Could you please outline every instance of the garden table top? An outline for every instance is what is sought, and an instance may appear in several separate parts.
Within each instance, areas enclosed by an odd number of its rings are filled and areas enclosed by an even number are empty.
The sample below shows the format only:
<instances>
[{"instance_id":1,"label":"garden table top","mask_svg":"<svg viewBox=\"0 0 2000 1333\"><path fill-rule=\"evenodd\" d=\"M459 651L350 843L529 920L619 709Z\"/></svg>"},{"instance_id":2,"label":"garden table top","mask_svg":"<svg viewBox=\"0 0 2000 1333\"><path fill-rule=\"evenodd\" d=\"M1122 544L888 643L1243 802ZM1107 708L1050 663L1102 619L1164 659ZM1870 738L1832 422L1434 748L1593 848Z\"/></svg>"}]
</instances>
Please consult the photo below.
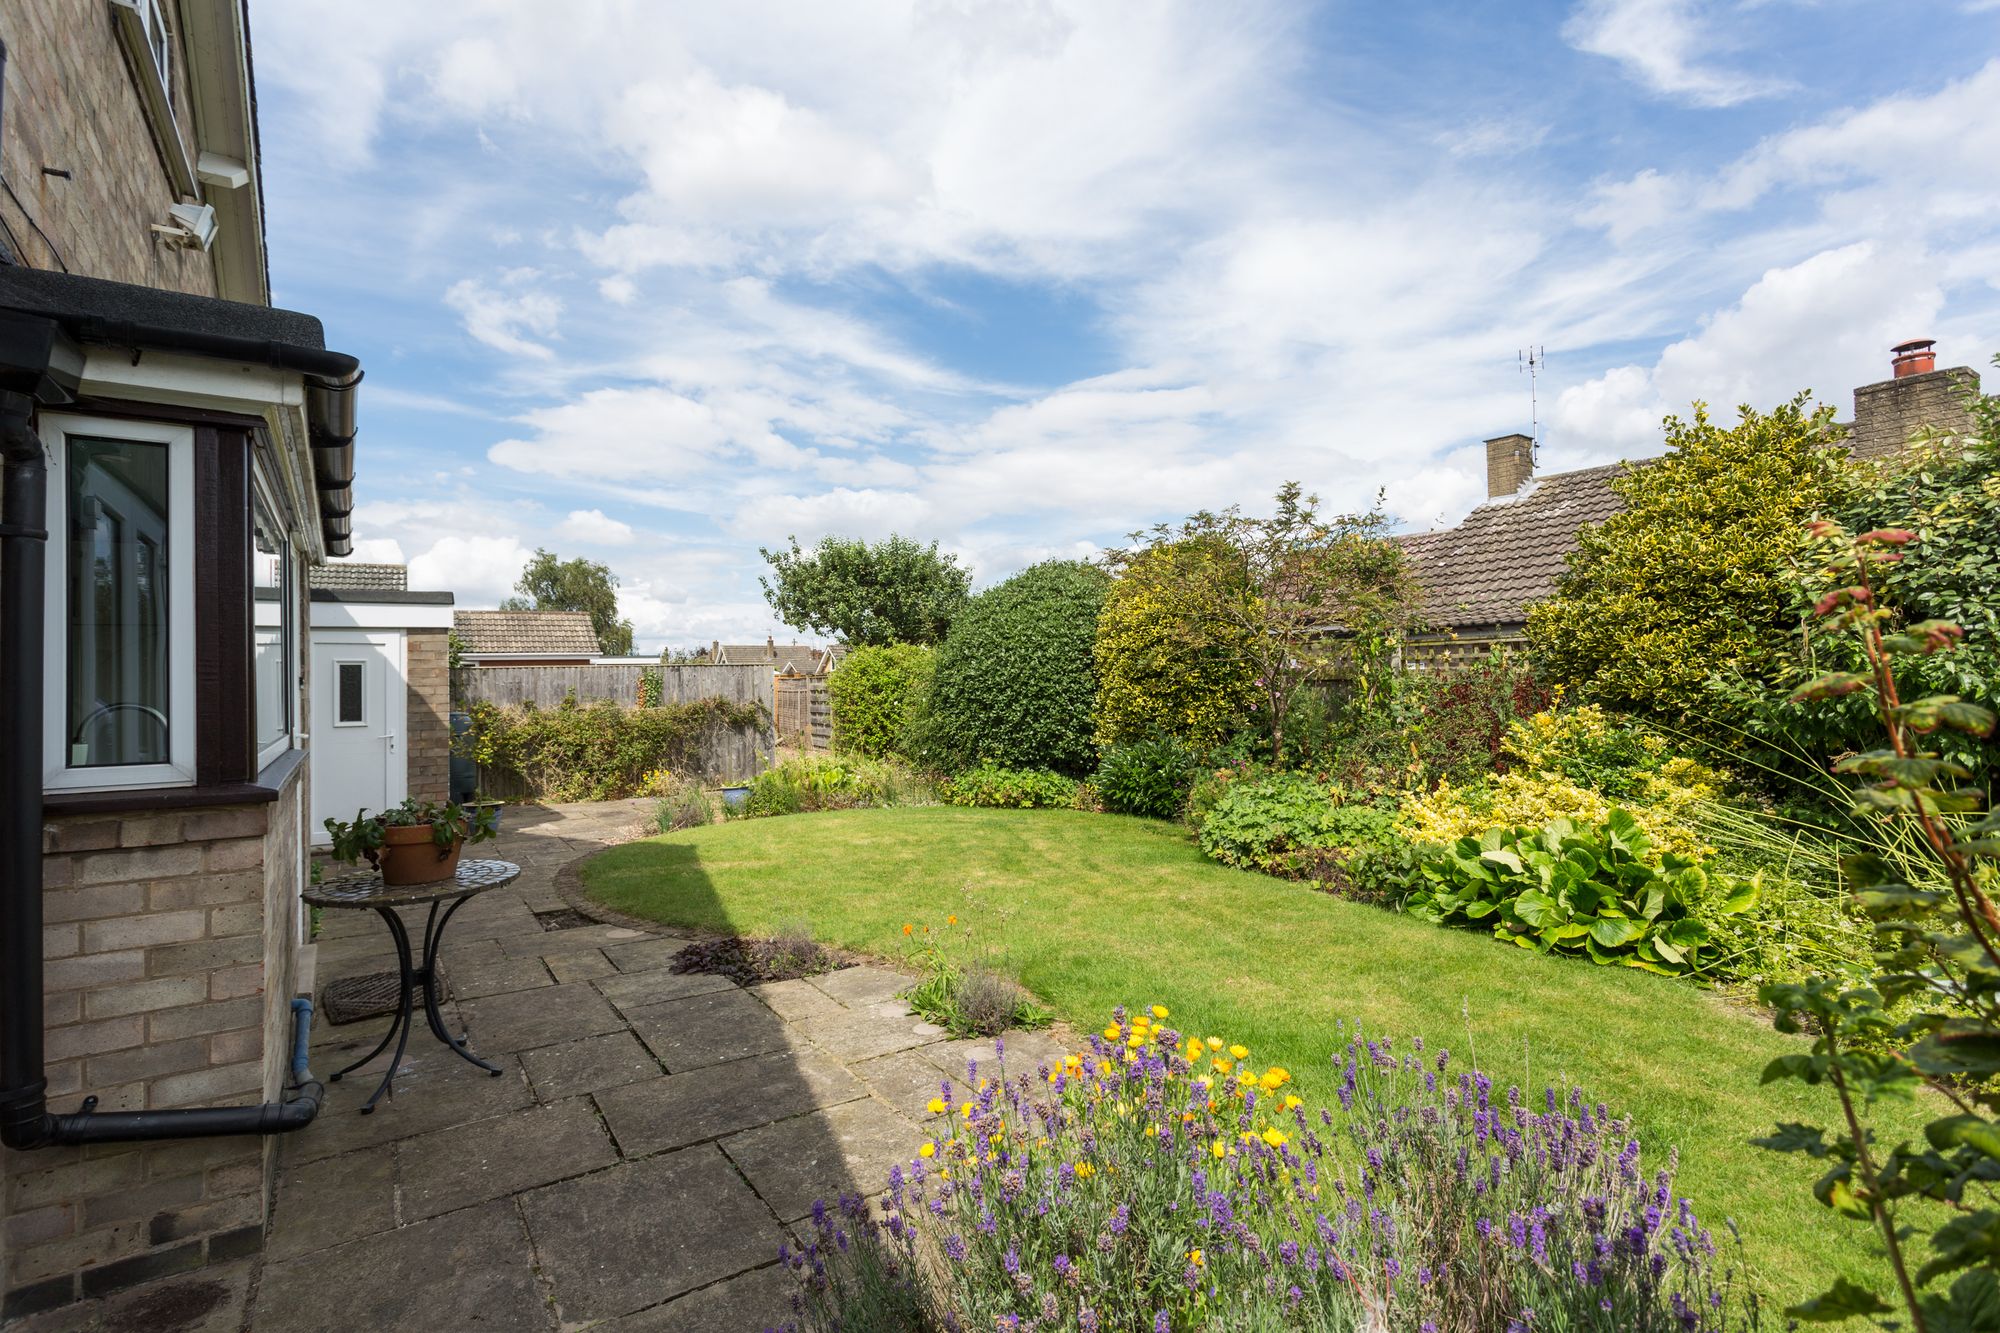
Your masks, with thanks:
<instances>
[{"instance_id":1,"label":"garden table top","mask_svg":"<svg viewBox=\"0 0 2000 1333\"><path fill-rule=\"evenodd\" d=\"M473 859L461 861L452 877L428 883L398 886L385 886L377 870L359 869L323 880L319 885L309 885L301 897L308 905L330 909L378 909L386 907L420 906L455 897L466 897L513 882L522 872L517 864L501 860Z\"/></svg>"}]
</instances>

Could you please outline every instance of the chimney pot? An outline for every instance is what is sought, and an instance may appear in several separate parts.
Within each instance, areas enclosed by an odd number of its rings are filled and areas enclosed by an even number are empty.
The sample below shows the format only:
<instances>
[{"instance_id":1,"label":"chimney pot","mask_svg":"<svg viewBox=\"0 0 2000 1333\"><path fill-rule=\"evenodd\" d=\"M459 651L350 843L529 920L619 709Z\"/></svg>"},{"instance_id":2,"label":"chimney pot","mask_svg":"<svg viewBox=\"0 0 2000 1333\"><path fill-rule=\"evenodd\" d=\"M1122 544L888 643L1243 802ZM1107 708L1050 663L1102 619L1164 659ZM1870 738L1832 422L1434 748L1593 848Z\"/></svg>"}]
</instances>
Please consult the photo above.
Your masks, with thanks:
<instances>
[{"instance_id":1,"label":"chimney pot","mask_svg":"<svg viewBox=\"0 0 2000 1333\"><path fill-rule=\"evenodd\" d=\"M1893 377L1898 379L1932 372L1936 367L1935 341L1931 339L1914 339L1897 343L1892 348L1892 361Z\"/></svg>"},{"instance_id":2,"label":"chimney pot","mask_svg":"<svg viewBox=\"0 0 2000 1333\"><path fill-rule=\"evenodd\" d=\"M1526 435L1515 433L1486 440L1489 500L1515 495L1532 477L1534 468L1534 440Z\"/></svg>"}]
</instances>

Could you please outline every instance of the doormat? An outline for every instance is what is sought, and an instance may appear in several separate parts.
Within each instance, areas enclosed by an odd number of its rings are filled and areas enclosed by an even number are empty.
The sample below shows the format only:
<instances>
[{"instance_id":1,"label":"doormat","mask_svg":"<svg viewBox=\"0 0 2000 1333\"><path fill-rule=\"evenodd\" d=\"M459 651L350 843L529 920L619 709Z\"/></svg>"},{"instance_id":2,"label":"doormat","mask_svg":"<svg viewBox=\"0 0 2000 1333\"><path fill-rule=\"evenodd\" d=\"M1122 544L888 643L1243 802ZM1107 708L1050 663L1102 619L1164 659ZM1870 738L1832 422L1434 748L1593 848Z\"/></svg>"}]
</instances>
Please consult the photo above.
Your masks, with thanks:
<instances>
[{"instance_id":1,"label":"doormat","mask_svg":"<svg viewBox=\"0 0 2000 1333\"><path fill-rule=\"evenodd\" d=\"M342 1025L394 1012L398 1006L399 971L384 971L340 978L328 982L321 992L320 1011L331 1025ZM446 969L441 962L436 968L438 996L441 1002L451 997L450 980ZM413 1006L421 1007L423 998L419 988L412 986Z\"/></svg>"}]
</instances>

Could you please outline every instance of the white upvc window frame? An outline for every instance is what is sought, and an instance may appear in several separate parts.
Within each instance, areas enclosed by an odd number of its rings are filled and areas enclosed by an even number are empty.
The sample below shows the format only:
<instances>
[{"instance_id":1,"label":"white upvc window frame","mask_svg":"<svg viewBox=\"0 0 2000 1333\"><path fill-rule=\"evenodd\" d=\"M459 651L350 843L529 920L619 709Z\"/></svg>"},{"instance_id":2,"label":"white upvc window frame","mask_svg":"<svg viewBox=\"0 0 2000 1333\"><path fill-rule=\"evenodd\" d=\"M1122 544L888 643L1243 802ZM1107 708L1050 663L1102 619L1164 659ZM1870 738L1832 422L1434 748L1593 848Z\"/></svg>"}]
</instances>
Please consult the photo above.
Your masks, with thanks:
<instances>
[{"instance_id":1,"label":"white upvc window frame","mask_svg":"<svg viewBox=\"0 0 2000 1333\"><path fill-rule=\"evenodd\" d=\"M252 547L249 559L256 561L255 534L259 506L270 521L279 541L278 564L280 611L277 624L281 637L283 675L280 682L280 697L285 700L286 725L282 734L259 750L256 765L259 772L297 746L300 727L297 683L299 652L297 604L301 593L296 576L296 552L291 535L278 517L285 511L276 503L276 490L260 463L252 469L253 505L250 517ZM255 594L256 581L253 571L251 619L253 644L260 627ZM260 686L253 661L251 685L253 730L260 721L256 711L256 693Z\"/></svg>"},{"instance_id":2,"label":"white upvc window frame","mask_svg":"<svg viewBox=\"0 0 2000 1333\"><path fill-rule=\"evenodd\" d=\"M366 727L370 724L368 702L368 661L364 658L337 658L331 660L332 674L330 725L337 728ZM360 716L352 719L344 719L341 715L341 670L349 666L359 667L360 671L360 695L361 711Z\"/></svg>"},{"instance_id":3,"label":"white upvc window frame","mask_svg":"<svg viewBox=\"0 0 2000 1333\"><path fill-rule=\"evenodd\" d=\"M195 652L199 629L195 622L194 430L188 425L44 412L39 417L39 430L48 460L47 529L49 534L45 607L44 790L114 790L194 785L195 780L196 728ZM68 500L70 436L164 445L168 450L168 762L162 763L71 768L68 729L69 650L68 621L70 557Z\"/></svg>"}]
</instances>

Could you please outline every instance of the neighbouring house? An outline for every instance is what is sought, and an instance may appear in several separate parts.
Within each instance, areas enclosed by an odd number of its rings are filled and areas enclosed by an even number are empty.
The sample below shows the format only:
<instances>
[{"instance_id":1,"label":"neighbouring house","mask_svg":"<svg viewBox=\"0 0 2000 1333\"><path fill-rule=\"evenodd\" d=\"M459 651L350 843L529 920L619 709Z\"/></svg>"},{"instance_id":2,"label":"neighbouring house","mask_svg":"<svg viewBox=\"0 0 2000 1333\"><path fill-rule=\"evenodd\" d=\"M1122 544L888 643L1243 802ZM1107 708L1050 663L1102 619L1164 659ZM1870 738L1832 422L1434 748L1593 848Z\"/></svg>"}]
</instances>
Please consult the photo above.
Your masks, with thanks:
<instances>
[{"instance_id":1,"label":"neighbouring house","mask_svg":"<svg viewBox=\"0 0 2000 1333\"><path fill-rule=\"evenodd\" d=\"M851 650L847 643L836 643L819 650L813 674L829 675L847 657Z\"/></svg>"},{"instance_id":2,"label":"neighbouring house","mask_svg":"<svg viewBox=\"0 0 2000 1333\"><path fill-rule=\"evenodd\" d=\"M323 825L328 817L351 819L357 809L380 810L409 798L441 802L449 798L451 734L448 638L453 624L452 593L408 589L406 566L341 561L315 566L309 571L311 679L319 682L308 719L312 737L310 834L315 844L331 841Z\"/></svg>"},{"instance_id":3,"label":"neighbouring house","mask_svg":"<svg viewBox=\"0 0 2000 1333\"><path fill-rule=\"evenodd\" d=\"M1583 525L1602 522L1624 506L1610 485L1626 469L1646 466L1643 459L1536 477L1533 439L1512 433L1485 441L1489 498L1455 527L1400 537L1422 590L1421 617L1428 629L1410 638L1405 660L1434 670L1481 659L1496 649L1523 647L1528 606L1553 593ZM1895 454L1921 429L1964 430L1971 424L1965 398L1979 391L1979 374L1966 366L1938 371L1931 340L1912 340L1892 348L1892 377L1853 390L1854 420L1837 424L1835 441L1860 459L1880 459Z\"/></svg>"},{"instance_id":4,"label":"neighbouring house","mask_svg":"<svg viewBox=\"0 0 2000 1333\"><path fill-rule=\"evenodd\" d=\"M581 611L528 611L460 610L453 613L452 631L457 639L461 662L467 666L589 665L600 653L600 645L589 614Z\"/></svg>"},{"instance_id":5,"label":"neighbouring house","mask_svg":"<svg viewBox=\"0 0 2000 1333\"><path fill-rule=\"evenodd\" d=\"M328 348L317 318L269 306L248 29L242 0L6 0L0 17L0 531L0 1265L0 1319L259 1251L266 1231L277 1134L317 1114L318 1084L286 1088L298 1019L291 1000L310 987L305 914L309 756L320 684L308 651L307 569L350 550L358 361Z\"/></svg>"},{"instance_id":6,"label":"neighbouring house","mask_svg":"<svg viewBox=\"0 0 2000 1333\"><path fill-rule=\"evenodd\" d=\"M779 645L769 636L763 645L724 644L713 641L705 659L711 665L768 665L776 675L808 675L823 674L822 660L825 650L808 645L796 643Z\"/></svg>"}]
</instances>

